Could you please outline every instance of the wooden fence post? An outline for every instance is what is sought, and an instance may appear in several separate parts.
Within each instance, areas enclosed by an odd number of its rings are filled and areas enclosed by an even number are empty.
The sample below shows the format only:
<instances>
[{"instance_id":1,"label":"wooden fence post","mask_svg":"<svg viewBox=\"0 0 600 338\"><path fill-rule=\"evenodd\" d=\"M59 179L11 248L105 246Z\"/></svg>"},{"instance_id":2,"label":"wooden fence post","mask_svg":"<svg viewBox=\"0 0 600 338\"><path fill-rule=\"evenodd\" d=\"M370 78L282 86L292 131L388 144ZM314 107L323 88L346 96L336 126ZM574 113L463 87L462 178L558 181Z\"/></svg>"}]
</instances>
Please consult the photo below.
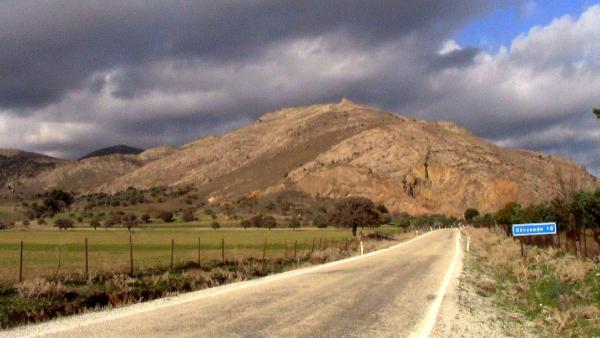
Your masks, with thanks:
<instances>
[{"instance_id":1,"label":"wooden fence post","mask_svg":"<svg viewBox=\"0 0 600 338\"><path fill-rule=\"evenodd\" d=\"M171 256L170 267L172 271L174 267L174 239L172 239L171 242Z\"/></svg>"},{"instance_id":2,"label":"wooden fence post","mask_svg":"<svg viewBox=\"0 0 600 338\"><path fill-rule=\"evenodd\" d=\"M264 275L266 272L266 252L267 244L267 240L265 237L264 243L262 257L262 268Z\"/></svg>"},{"instance_id":3,"label":"wooden fence post","mask_svg":"<svg viewBox=\"0 0 600 338\"><path fill-rule=\"evenodd\" d=\"M86 236L85 239L85 278L88 279L89 277L88 259L88 241Z\"/></svg>"},{"instance_id":4,"label":"wooden fence post","mask_svg":"<svg viewBox=\"0 0 600 338\"><path fill-rule=\"evenodd\" d=\"M129 239L130 257L130 275L133 275L134 273L133 256L132 239L132 237L130 233Z\"/></svg>"},{"instance_id":5,"label":"wooden fence post","mask_svg":"<svg viewBox=\"0 0 600 338\"><path fill-rule=\"evenodd\" d=\"M19 272L19 282L21 283L23 280L23 241L21 241L20 244L20 255Z\"/></svg>"},{"instance_id":6,"label":"wooden fence post","mask_svg":"<svg viewBox=\"0 0 600 338\"><path fill-rule=\"evenodd\" d=\"M224 238L222 238L221 247L222 251L221 249L222 253L222 262L225 262L225 253L224 242Z\"/></svg>"},{"instance_id":7,"label":"wooden fence post","mask_svg":"<svg viewBox=\"0 0 600 338\"><path fill-rule=\"evenodd\" d=\"M522 238L520 238L521 254L522 257L524 257L524 247Z\"/></svg>"}]
</instances>

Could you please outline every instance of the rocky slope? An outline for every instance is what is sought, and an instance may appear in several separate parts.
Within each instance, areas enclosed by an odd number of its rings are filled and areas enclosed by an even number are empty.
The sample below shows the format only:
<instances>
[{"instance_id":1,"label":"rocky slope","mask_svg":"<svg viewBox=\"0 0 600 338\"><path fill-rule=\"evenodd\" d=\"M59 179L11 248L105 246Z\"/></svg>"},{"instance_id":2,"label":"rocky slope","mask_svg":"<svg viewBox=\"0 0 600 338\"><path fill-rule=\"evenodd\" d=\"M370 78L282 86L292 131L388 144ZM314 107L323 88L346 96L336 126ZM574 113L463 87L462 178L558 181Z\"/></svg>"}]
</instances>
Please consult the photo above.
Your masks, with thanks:
<instances>
[{"instance_id":1,"label":"rocky slope","mask_svg":"<svg viewBox=\"0 0 600 338\"><path fill-rule=\"evenodd\" d=\"M225 135L203 138L100 187L101 190L116 191L130 186L147 187L158 185L173 185L194 184L207 197L219 199L233 198L253 192L267 193L290 189L306 192L314 196L337 197L364 195L386 204L393 210L420 213L438 212L459 215L468 207L476 207L484 211L496 210L509 201L528 203L549 199L563 193L565 189L590 187L596 184L596 179L583 168L565 160L532 152L498 147L483 140L449 122L431 122L421 121L383 112L345 100L339 103L286 109L264 115L256 122Z\"/></svg>"},{"instance_id":2,"label":"rocky slope","mask_svg":"<svg viewBox=\"0 0 600 338\"><path fill-rule=\"evenodd\" d=\"M232 199L249 194L266 194L283 190L300 190L313 196L338 197L362 195L386 204L392 210L414 213L442 213L460 215L468 207L475 207L483 211L495 211L511 200L528 203L550 199L572 189L595 186L597 180L583 168L565 160L532 152L498 147L483 140L449 122L426 122L399 116L343 100L339 103L285 109L264 115L254 123L224 135L205 137L179 148L163 147L152 149L138 155L114 155L68 163L36 177L46 188L54 185L86 190L113 192L132 186L143 188L159 186L195 185L203 198L218 200Z\"/></svg>"}]
</instances>

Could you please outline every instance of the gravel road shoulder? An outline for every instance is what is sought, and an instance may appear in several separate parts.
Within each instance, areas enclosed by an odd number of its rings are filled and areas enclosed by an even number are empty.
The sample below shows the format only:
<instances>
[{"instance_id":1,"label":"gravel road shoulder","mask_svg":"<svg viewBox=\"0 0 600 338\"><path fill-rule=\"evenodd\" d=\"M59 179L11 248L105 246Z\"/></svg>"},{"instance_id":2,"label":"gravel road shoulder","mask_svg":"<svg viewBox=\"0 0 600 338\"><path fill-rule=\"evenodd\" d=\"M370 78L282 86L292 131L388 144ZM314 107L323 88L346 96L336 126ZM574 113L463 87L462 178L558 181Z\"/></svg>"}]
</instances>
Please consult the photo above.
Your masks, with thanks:
<instances>
[{"instance_id":1,"label":"gravel road shoulder","mask_svg":"<svg viewBox=\"0 0 600 338\"><path fill-rule=\"evenodd\" d=\"M532 337L536 336L521 317L516 319L516 315L508 313L494 304L493 298L485 296L478 292L480 283L488 278L477 269L477 262L471 258L466 250L466 236L461 235L461 259L444 299L431 337Z\"/></svg>"}]
</instances>

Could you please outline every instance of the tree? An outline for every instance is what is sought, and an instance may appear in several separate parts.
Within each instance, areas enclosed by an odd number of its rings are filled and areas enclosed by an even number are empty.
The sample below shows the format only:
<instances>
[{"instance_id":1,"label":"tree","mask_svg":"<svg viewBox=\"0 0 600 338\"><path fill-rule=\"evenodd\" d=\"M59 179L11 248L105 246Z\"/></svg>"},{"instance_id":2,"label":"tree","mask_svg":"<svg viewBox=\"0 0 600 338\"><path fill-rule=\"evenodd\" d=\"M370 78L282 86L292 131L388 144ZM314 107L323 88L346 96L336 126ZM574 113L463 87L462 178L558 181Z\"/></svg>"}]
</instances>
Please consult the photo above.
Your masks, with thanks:
<instances>
[{"instance_id":1,"label":"tree","mask_svg":"<svg viewBox=\"0 0 600 338\"><path fill-rule=\"evenodd\" d=\"M270 230L277 227L277 224L275 218L272 216L265 216L263 220L263 227L265 227L269 229Z\"/></svg>"},{"instance_id":2,"label":"tree","mask_svg":"<svg viewBox=\"0 0 600 338\"><path fill-rule=\"evenodd\" d=\"M73 201L73 197L68 193L58 189L53 189L45 194L43 204L43 208L47 211L53 214L57 213L70 206Z\"/></svg>"},{"instance_id":3,"label":"tree","mask_svg":"<svg viewBox=\"0 0 600 338\"><path fill-rule=\"evenodd\" d=\"M290 221L289 223L289 227L295 230L296 228L300 227L300 221L298 217L297 216L293 216ZM314 224L314 220L313 218L313 222Z\"/></svg>"},{"instance_id":4,"label":"tree","mask_svg":"<svg viewBox=\"0 0 600 338\"><path fill-rule=\"evenodd\" d=\"M510 236L512 232L511 229L511 225L514 224L521 223L521 209L522 209L521 205L515 202L508 202L502 209L497 212L496 216L496 220L499 224L504 225L507 236Z\"/></svg>"},{"instance_id":5,"label":"tree","mask_svg":"<svg viewBox=\"0 0 600 338\"><path fill-rule=\"evenodd\" d=\"M128 214L121 218L121 224L125 227L130 231L131 231L131 228L136 227L138 224L138 219L136 215L134 214Z\"/></svg>"},{"instance_id":6,"label":"tree","mask_svg":"<svg viewBox=\"0 0 600 338\"><path fill-rule=\"evenodd\" d=\"M166 223L170 223L173 222L173 213L169 211L161 211L159 217L162 221Z\"/></svg>"},{"instance_id":7,"label":"tree","mask_svg":"<svg viewBox=\"0 0 600 338\"><path fill-rule=\"evenodd\" d=\"M243 220L241 220L240 225L242 227L246 230L247 228L251 226L251 224L249 220L245 219Z\"/></svg>"},{"instance_id":8,"label":"tree","mask_svg":"<svg viewBox=\"0 0 600 338\"><path fill-rule=\"evenodd\" d=\"M479 211L477 209L473 208L469 208L465 211L464 216L465 220L470 223L473 222L474 219L480 215Z\"/></svg>"},{"instance_id":9,"label":"tree","mask_svg":"<svg viewBox=\"0 0 600 338\"><path fill-rule=\"evenodd\" d=\"M54 222L54 226L59 228L59 230L71 228L75 227L74 226L74 224L72 220L68 219L58 219Z\"/></svg>"},{"instance_id":10,"label":"tree","mask_svg":"<svg viewBox=\"0 0 600 338\"><path fill-rule=\"evenodd\" d=\"M100 221L99 218L95 218L90 222L90 226L94 228L95 231L100 225Z\"/></svg>"},{"instance_id":11,"label":"tree","mask_svg":"<svg viewBox=\"0 0 600 338\"><path fill-rule=\"evenodd\" d=\"M370 199L362 197L349 197L337 201L329 218L330 223L334 224L341 227L348 227L352 229L353 236L356 236L357 228L367 226L379 224L380 220L380 216L376 209L374 204Z\"/></svg>"},{"instance_id":12,"label":"tree","mask_svg":"<svg viewBox=\"0 0 600 338\"><path fill-rule=\"evenodd\" d=\"M595 108L594 107L593 112L596 116L598 118L600 118L600 108Z\"/></svg>"},{"instance_id":13,"label":"tree","mask_svg":"<svg viewBox=\"0 0 600 338\"><path fill-rule=\"evenodd\" d=\"M264 217L261 213L250 218L250 223L252 227L256 227L258 228L263 227L264 219Z\"/></svg>"},{"instance_id":14,"label":"tree","mask_svg":"<svg viewBox=\"0 0 600 338\"><path fill-rule=\"evenodd\" d=\"M212 228L216 230L216 229L220 228L220 223L217 221L213 221L211 225Z\"/></svg>"},{"instance_id":15,"label":"tree","mask_svg":"<svg viewBox=\"0 0 600 338\"><path fill-rule=\"evenodd\" d=\"M141 217L142 222L146 223L147 224L151 223L150 216L147 214L143 214Z\"/></svg>"}]
</instances>

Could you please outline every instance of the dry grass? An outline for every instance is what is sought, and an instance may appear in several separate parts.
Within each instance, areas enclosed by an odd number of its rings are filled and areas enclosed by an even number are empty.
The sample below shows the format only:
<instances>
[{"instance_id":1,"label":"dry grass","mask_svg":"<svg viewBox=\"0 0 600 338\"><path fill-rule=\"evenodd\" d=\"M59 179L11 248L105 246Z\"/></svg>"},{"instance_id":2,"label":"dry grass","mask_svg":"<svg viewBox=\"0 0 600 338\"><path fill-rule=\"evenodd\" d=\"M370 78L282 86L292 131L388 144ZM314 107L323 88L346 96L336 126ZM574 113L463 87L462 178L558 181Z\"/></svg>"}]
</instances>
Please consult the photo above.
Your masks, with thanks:
<instances>
[{"instance_id":1,"label":"dry grass","mask_svg":"<svg viewBox=\"0 0 600 338\"><path fill-rule=\"evenodd\" d=\"M554 248L542 249L536 247L526 246L525 257L521 257L521 251L519 242L502 234L485 229L465 228L465 234L471 238L470 257L474 258L475 266L481 273L482 282L478 282L478 293L484 297L494 294L498 303L512 312L520 313L537 324L543 335L576 336L600 336L600 266L592 260L575 256L563 250Z\"/></svg>"}]
</instances>

